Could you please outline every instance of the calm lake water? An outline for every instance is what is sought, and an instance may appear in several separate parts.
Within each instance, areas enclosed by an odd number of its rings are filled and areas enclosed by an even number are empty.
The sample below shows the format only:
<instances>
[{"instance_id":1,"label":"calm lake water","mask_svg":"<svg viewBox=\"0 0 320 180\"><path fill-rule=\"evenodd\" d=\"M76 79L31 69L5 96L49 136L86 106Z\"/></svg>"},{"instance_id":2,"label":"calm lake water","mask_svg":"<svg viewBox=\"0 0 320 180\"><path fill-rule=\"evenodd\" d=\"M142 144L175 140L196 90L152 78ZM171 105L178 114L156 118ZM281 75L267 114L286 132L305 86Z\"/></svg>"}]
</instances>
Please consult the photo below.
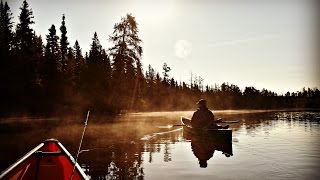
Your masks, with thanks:
<instances>
[{"instance_id":1,"label":"calm lake water","mask_svg":"<svg viewBox=\"0 0 320 180\"><path fill-rule=\"evenodd\" d=\"M190 136L183 132L180 126L171 127L166 125L173 125L180 124L180 116L192 117L192 112L135 113L112 118L93 117L89 120L82 146L82 150L78 161L90 179L208 179L320 179L320 112L256 111L214 111L215 117L227 120L239 120L239 123L230 124L233 131L232 143L220 143ZM81 137L85 116L81 119L64 119L60 118L42 119L33 118L17 119L0 119L0 126L0 171L2 171L33 148L44 140L50 138L56 138L75 156Z\"/></svg>"}]
</instances>

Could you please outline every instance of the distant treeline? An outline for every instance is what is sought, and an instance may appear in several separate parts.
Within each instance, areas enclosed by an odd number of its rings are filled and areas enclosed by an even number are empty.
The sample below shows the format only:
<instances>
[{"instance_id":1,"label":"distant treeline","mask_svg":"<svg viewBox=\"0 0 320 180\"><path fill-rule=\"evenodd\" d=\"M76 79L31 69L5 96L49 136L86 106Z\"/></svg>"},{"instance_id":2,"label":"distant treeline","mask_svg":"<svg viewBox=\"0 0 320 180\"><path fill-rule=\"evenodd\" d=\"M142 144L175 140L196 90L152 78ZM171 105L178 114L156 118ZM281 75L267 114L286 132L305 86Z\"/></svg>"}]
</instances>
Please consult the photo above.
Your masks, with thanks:
<instances>
[{"instance_id":1,"label":"distant treeline","mask_svg":"<svg viewBox=\"0 0 320 180\"><path fill-rule=\"evenodd\" d=\"M282 108L320 108L320 93L318 89L304 89L300 92L295 92L279 95L265 89L261 91L251 87L246 87L243 92L237 85L225 83L221 85L209 86L203 86L201 77L193 76L189 82L178 82L168 75L171 69L165 62L160 76L150 65L144 73L141 61L143 53L136 20L130 13L123 17L120 22L115 24L113 34L108 37L113 46L105 50L100 44L97 33L94 33L90 46L90 50L83 55L82 50L77 40L72 46L68 40L65 15L63 15L59 31L54 24L49 28L46 37L46 44L44 44L41 36L37 36L35 32L30 26L34 24L32 11L27 2L23 1L17 25L13 27L11 10L7 3L1 1L0 9L1 13L0 22L0 50L1 54L0 61L0 115L5 116L21 113L45 115L55 113L76 113L83 112L88 109L103 113L118 113L122 111L141 111L184 110L194 109L196 101L200 98L207 98L209 107L217 109L259 109Z\"/></svg>"}]
</instances>

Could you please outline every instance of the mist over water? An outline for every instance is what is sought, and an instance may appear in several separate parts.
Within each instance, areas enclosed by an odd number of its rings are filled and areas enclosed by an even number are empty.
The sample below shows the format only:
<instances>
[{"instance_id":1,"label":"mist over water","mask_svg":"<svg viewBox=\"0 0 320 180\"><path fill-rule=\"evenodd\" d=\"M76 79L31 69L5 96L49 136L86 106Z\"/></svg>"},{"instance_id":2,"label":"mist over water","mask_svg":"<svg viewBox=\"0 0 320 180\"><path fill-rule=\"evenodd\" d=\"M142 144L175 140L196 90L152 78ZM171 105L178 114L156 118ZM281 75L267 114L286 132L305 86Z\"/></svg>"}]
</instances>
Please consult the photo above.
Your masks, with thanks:
<instances>
[{"instance_id":1,"label":"mist over water","mask_svg":"<svg viewBox=\"0 0 320 180\"><path fill-rule=\"evenodd\" d=\"M258 111L214 111L215 117L227 120L239 120L239 123L230 124L233 131L232 144L222 144L212 141L205 141L186 135L180 126L171 126L180 124L180 116L191 117L192 111L183 111L179 112L156 112L124 114L116 117L90 116L86 130L79 158L79 163L91 179L132 179L137 178L154 179L255 179L263 177L269 179L318 179L320 175L320 154L318 150L320 134L320 112ZM83 129L85 117L53 118L41 119L37 118L11 119L0 119L0 137L2 141L0 151L0 171L2 171L44 140L50 138L56 138L64 145L71 154L75 156L80 140ZM200 162L204 152L207 157L206 167L201 168Z\"/></svg>"}]
</instances>

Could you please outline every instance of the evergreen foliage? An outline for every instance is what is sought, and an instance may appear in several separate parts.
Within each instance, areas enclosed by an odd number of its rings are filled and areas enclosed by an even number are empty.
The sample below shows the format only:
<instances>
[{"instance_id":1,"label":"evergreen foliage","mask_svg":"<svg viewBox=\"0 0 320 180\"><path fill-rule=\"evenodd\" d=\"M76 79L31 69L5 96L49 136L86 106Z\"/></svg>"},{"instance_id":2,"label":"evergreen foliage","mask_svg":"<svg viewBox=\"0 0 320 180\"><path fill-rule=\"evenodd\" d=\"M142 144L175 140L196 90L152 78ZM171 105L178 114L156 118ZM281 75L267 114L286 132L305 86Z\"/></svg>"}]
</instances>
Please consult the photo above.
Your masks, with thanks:
<instances>
[{"instance_id":1,"label":"evergreen foliage","mask_svg":"<svg viewBox=\"0 0 320 180\"><path fill-rule=\"evenodd\" d=\"M0 5L0 81L2 85L0 85L0 98L3 104L0 107L2 109L5 111L9 110L11 107L11 98L10 94L12 85L13 85L11 81L13 73L11 70L13 65L11 61L11 51L13 47L13 34L12 30L13 24L11 21L12 17L12 14L8 5L6 1L4 4L1 0Z\"/></svg>"},{"instance_id":2,"label":"evergreen foliage","mask_svg":"<svg viewBox=\"0 0 320 180\"><path fill-rule=\"evenodd\" d=\"M16 38L17 48L23 52L25 53L25 51L29 50L32 46L32 40L34 36L33 29L31 29L30 25L36 23L31 19L35 18L33 16L33 12L30 8L29 10L29 5L26 0L24 0L21 9L20 7L21 12L19 18L20 22L17 26L16 33Z\"/></svg>"},{"instance_id":3,"label":"evergreen foliage","mask_svg":"<svg viewBox=\"0 0 320 180\"><path fill-rule=\"evenodd\" d=\"M60 43L61 53L62 72L66 72L67 70L67 60L68 46L69 44L68 39L66 35L67 34L67 30L65 24L65 15L63 14L62 18L62 22L60 27L61 35Z\"/></svg>"},{"instance_id":4,"label":"evergreen foliage","mask_svg":"<svg viewBox=\"0 0 320 180\"><path fill-rule=\"evenodd\" d=\"M112 67L113 69L112 74L114 87L113 96L113 102L118 102L114 105L119 109L123 107L130 108L136 104L137 100L137 95L140 91L140 85L142 77L142 68L141 59L143 51L141 44L142 40L138 36L138 28L135 19L131 14L127 14L126 17L122 17L120 23L116 23L114 27L113 35L109 37L109 41L110 41L115 45L109 49L111 58L113 62ZM127 91L131 88L134 91Z\"/></svg>"},{"instance_id":5,"label":"evergreen foliage","mask_svg":"<svg viewBox=\"0 0 320 180\"><path fill-rule=\"evenodd\" d=\"M9 52L12 47L13 35L12 29L13 25L12 21L11 23L12 15L12 14L7 2L4 3L4 5L2 1L0 3L0 53L1 63L3 63L8 60Z\"/></svg>"},{"instance_id":6,"label":"evergreen foliage","mask_svg":"<svg viewBox=\"0 0 320 180\"><path fill-rule=\"evenodd\" d=\"M142 63L142 56L143 52L142 41L138 35L138 24L133 14L128 14L115 24L113 34L108 37L113 46L106 50L102 47L96 31L93 36L89 52L85 52L85 57L77 40L71 48L69 45L65 20L65 15L63 14L60 28L61 38L57 35L55 24L50 27L46 36L46 45L44 45L41 36L36 36L34 31L30 26L34 24L33 13L26 0L24 0L20 9L19 22L13 31L12 14L8 4L1 1L0 7L0 80L1 84L0 89L0 116L9 115L15 113L23 113L47 115L53 113L79 113L89 109L103 113L119 113L123 111L151 111L174 110L191 110L195 108L195 103L201 98L207 99L208 107L216 109L265 109L288 108L320 108L320 91L316 88L305 88L297 92L288 92L284 95L279 95L266 89L259 90L254 87L245 87L242 91L237 85L226 83L204 86L202 77L191 74L190 82L178 81L168 73L172 70L165 62L161 73L155 71L150 64L144 74Z\"/></svg>"}]
</instances>

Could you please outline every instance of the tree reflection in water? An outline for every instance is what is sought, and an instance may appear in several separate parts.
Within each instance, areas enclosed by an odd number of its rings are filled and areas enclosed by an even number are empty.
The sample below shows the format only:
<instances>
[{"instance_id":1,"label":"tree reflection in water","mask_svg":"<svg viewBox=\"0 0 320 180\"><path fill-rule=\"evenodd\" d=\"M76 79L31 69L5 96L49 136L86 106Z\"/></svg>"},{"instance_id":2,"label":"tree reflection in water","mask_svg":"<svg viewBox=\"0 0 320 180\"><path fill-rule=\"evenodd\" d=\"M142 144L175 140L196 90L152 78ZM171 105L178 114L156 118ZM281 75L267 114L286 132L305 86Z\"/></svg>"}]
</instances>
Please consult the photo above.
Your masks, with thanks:
<instances>
[{"instance_id":1,"label":"tree reflection in water","mask_svg":"<svg viewBox=\"0 0 320 180\"><path fill-rule=\"evenodd\" d=\"M144 174L142 164L143 160L141 158L141 153L143 149L143 144L121 143L117 144L113 144L108 148L100 148L92 149L89 151L82 154L79 161L86 163L81 165L88 176L92 179L97 179L101 180L110 179L143 179Z\"/></svg>"},{"instance_id":2,"label":"tree reflection in water","mask_svg":"<svg viewBox=\"0 0 320 180\"><path fill-rule=\"evenodd\" d=\"M232 143L227 143L219 142L211 138L206 138L187 135L182 131L178 131L167 133L162 133L147 141L143 141L115 143L111 145L106 145L106 148L94 148L81 154L79 162L83 162L82 166L88 176L92 179L97 179L101 180L108 179L144 179L144 169L143 165L144 161L151 163L153 162L153 157L155 154L163 153L163 161L167 163L172 161L172 144L182 141L191 141L191 149L195 156L199 161L200 167L207 167L207 162L213 155L215 151L220 151L227 157L232 156ZM146 161L142 158L144 153L148 153Z\"/></svg>"}]
</instances>

